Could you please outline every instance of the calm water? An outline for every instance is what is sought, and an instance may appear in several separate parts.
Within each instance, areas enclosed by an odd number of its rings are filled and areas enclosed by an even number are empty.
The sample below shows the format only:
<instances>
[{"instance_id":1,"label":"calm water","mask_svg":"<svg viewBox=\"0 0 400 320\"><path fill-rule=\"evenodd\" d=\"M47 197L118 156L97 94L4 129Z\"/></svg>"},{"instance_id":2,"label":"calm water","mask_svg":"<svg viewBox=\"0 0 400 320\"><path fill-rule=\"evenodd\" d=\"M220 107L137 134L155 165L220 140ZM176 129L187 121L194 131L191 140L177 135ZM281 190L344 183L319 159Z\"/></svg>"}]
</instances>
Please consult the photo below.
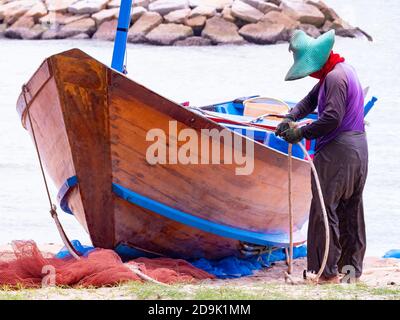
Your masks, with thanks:
<instances>
[{"instance_id":1,"label":"calm water","mask_svg":"<svg viewBox=\"0 0 400 320\"><path fill-rule=\"evenodd\" d=\"M360 26L374 36L375 42L337 38L336 48L357 70L364 86L371 86L370 93L379 97L377 106L368 117L368 134L370 153L369 177L365 192L365 202L369 255L380 255L392 248L400 248L400 170L399 166L400 152L397 139L400 120L400 92L396 78L400 73L400 28L397 20L400 15L400 3L396 0L353 1L331 0L327 3L335 7L340 14L355 25ZM291 63L291 57L287 51L288 45L274 46L231 46L196 48L157 47L147 46L128 46L128 68L130 77L162 94L179 102L190 100L192 104L204 104L226 100L241 96L259 94L297 101L311 88L315 80L307 79L285 84L283 78ZM33 145L21 126L14 106L22 83L27 80L46 56L77 46L105 63L110 64L113 44L79 41L36 42L0 40L0 244L16 239L33 239L40 243L49 242L60 242L56 229L48 213L48 206ZM61 213L61 218L70 237L88 243L89 239L75 220Z\"/></svg>"}]
</instances>

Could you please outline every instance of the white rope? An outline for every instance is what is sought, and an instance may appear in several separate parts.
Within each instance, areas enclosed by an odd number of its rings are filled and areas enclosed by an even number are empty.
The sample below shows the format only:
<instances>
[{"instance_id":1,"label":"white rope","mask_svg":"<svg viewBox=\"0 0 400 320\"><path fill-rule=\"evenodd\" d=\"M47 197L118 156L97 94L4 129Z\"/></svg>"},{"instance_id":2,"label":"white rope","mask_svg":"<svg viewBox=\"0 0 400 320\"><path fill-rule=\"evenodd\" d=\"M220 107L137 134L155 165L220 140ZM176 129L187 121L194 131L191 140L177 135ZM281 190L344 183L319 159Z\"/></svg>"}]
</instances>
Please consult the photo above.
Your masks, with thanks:
<instances>
[{"instance_id":1,"label":"white rope","mask_svg":"<svg viewBox=\"0 0 400 320\"><path fill-rule=\"evenodd\" d=\"M58 231L63 242L65 246L73 258L80 261L80 257L78 253L74 248L67 236L58 218L56 207L53 203L51 197L48 185L47 180L42 161L41 156L39 149L35 131L33 124L32 118L30 112L30 105L27 100L26 95L29 91L27 86L24 84L22 87L24 101L27 112L30 127L31 127L32 136L34 141L35 148L40 166L41 172L45 187L49 203L51 216L54 220Z\"/></svg>"},{"instance_id":2,"label":"white rope","mask_svg":"<svg viewBox=\"0 0 400 320\"><path fill-rule=\"evenodd\" d=\"M151 282L158 285L169 287L169 285L158 281L154 279L140 271L139 267L137 265L128 263L127 266L130 270L142 279L146 281Z\"/></svg>"},{"instance_id":3,"label":"white rope","mask_svg":"<svg viewBox=\"0 0 400 320\"><path fill-rule=\"evenodd\" d=\"M292 199L292 148L292 144L289 144L288 147L288 198L289 220L289 236L290 234L289 243L289 251L288 270L288 274L292 274L293 268L293 220Z\"/></svg>"},{"instance_id":4,"label":"white rope","mask_svg":"<svg viewBox=\"0 0 400 320\"><path fill-rule=\"evenodd\" d=\"M314 164L310 156L304 146L300 143L298 143L310 165L316 185L321 206L322 210L323 217L325 230L325 247L324 254L320 269L319 271L313 280L317 283L321 276L326 266L327 261L329 252L330 239L329 228L329 224L328 217L323 196L322 190L319 178Z\"/></svg>"},{"instance_id":5,"label":"white rope","mask_svg":"<svg viewBox=\"0 0 400 320\"><path fill-rule=\"evenodd\" d=\"M81 258L71 243L59 219L57 214L56 207L52 202L48 185L41 158L32 119L30 113L30 106L29 106L25 95L28 90L24 84L23 89L23 94L27 110L28 118L30 125L35 146L43 178L46 190L48 197L50 208L50 213L55 222L57 229L64 244L67 249L73 258L80 260ZM137 275L142 279L159 285L168 286L168 285L160 282L146 275L139 270L138 266L128 264L129 269Z\"/></svg>"}]
</instances>

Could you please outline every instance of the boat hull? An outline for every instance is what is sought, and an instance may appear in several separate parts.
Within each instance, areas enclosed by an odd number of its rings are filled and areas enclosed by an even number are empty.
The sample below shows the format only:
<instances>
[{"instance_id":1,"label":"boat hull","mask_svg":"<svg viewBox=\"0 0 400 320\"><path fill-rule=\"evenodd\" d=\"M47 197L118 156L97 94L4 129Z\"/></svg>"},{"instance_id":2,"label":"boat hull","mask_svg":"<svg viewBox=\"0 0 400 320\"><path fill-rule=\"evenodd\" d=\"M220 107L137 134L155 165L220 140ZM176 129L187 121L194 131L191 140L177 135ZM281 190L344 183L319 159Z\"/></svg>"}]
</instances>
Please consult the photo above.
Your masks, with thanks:
<instances>
[{"instance_id":1,"label":"boat hull","mask_svg":"<svg viewBox=\"0 0 400 320\"><path fill-rule=\"evenodd\" d=\"M237 146L210 135L210 148L218 147L221 155L220 163L212 164L152 163L148 162L148 150L155 141L149 141L149 131L156 129L165 133L166 144L170 147L174 137L187 129L201 137L204 129L222 132L224 127L161 96L107 67L79 50L75 49L48 58L42 65L27 84L27 91L21 94L17 106L24 126L32 136L33 127L45 168L57 188L62 189L62 200L89 234L95 246L113 249L122 244L144 251L164 256L187 258L220 258L238 253L238 240L273 246L283 246L288 244L288 213L287 156L258 143L254 143L253 169L249 175L237 175L238 165L227 162L228 154L225 150L231 148L237 151ZM310 171L307 163L299 159L293 159L293 190L295 243L300 244L306 239L298 232L307 219L310 199ZM233 141L239 141L244 147L250 139L232 132ZM65 182L72 177L76 177L77 183L64 189ZM175 147L179 150L186 142L178 140ZM201 162L204 157L200 152L197 159ZM203 146L199 140L198 151ZM32 126L27 115L29 110ZM171 133L171 127L177 131Z\"/></svg>"}]
</instances>

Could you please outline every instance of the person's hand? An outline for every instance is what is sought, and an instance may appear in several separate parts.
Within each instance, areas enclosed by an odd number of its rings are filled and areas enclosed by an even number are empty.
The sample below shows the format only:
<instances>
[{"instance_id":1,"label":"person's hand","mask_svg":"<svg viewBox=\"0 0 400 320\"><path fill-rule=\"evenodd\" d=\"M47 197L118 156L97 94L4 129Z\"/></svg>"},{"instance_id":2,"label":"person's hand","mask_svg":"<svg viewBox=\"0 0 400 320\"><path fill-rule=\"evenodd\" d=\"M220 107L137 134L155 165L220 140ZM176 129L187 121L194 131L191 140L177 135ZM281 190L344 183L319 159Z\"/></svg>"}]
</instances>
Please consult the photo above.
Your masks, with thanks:
<instances>
[{"instance_id":1,"label":"person's hand","mask_svg":"<svg viewBox=\"0 0 400 320\"><path fill-rule=\"evenodd\" d=\"M281 136L282 136L284 140L291 144L296 144L302 140L303 138L303 133L301 128L293 127L290 128L283 132Z\"/></svg>"},{"instance_id":2,"label":"person's hand","mask_svg":"<svg viewBox=\"0 0 400 320\"><path fill-rule=\"evenodd\" d=\"M283 133L288 130L291 126L290 124L295 121L290 117L285 117L284 120L283 119L281 123L279 123L276 129L275 134L277 136L282 136Z\"/></svg>"}]
</instances>

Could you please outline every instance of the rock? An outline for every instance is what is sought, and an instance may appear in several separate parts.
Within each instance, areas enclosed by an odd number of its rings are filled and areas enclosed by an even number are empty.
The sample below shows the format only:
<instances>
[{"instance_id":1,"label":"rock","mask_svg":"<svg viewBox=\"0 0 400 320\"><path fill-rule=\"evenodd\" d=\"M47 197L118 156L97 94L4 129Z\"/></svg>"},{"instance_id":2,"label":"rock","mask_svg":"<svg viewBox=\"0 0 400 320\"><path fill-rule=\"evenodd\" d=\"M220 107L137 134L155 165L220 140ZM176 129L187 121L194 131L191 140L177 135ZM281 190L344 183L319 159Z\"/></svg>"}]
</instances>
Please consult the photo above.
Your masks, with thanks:
<instances>
[{"instance_id":1,"label":"rock","mask_svg":"<svg viewBox=\"0 0 400 320\"><path fill-rule=\"evenodd\" d=\"M117 18L112 20L109 20L104 22L100 25L95 33L92 38L97 40L110 41L114 41L116 33L118 22Z\"/></svg>"},{"instance_id":2,"label":"rock","mask_svg":"<svg viewBox=\"0 0 400 320\"><path fill-rule=\"evenodd\" d=\"M299 1L290 0L282 1L281 7L284 13L290 16L301 23L311 24L317 27L322 27L325 21L325 17L323 13L316 7L312 5Z\"/></svg>"},{"instance_id":3,"label":"rock","mask_svg":"<svg viewBox=\"0 0 400 320\"><path fill-rule=\"evenodd\" d=\"M20 17L13 25L6 29L5 34L6 38L19 39L23 39L23 35L27 33L35 24L34 19L31 17Z\"/></svg>"},{"instance_id":4,"label":"rock","mask_svg":"<svg viewBox=\"0 0 400 320\"><path fill-rule=\"evenodd\" d=\"M5 30L4 35L9 38L18 39L23 39L30 40L39 39L42 34L47 29L43 25L35 24L34 18L32 17L23 16L16 21L12 26Z\"/></svg>"},{"instance_id":5,"label":"rock","mask_svg":"<svg viewBox=\"0 0 400 320\"><path fill-rule=\"evenodd\" d=\"M241 0L245 3L255 8L265 14L271 11L281 11L282 9L278 7L278 6L274 4L269 2L265 2L264 0Z\"/></svg>"},{"instance_id":6,"label":"rock","mask_svg":"<svg viewBox=\"0 0 400 320\"><path fill-rule=\"evenodd\" d=\"M88 34L84 33L80 33L80 34L75 35L71 37L68 38L70 39L81 40L90 39L90 36Z\"/></svg>"},{"instance_id":7,"label":"rock","mask_svg":"<svg viewBox=\"0 0 400 320\"><path fill-rule=\"evenodd\" d=\"M213 44L236 44L243 43L244 39L240 36L238 32L238 28L235 24L224 19L220 17L213 17L207 20L205 27L202 32L202 36L211 40Z\"/></svg>"},{"instance_id":8,"label":"rock","mask_svg":"<svg viewBox=\"0 0 400 320\"><path fill-rule=\"evenodd\" d=\"M93 14L102 10L106 8L108 1L109 0L79 0L79 1L72 3L68 8L68 12L75 14Z\"/></svg>"},{"instance_id":9,"label":"rock","mask_svg":"<svg viewBox=\"0 0 400 320\"><path fill-rule=\"evenodd\" d=\"M59 28L53 28L46 31L41 35L41 39L46 40L50 40L57 39L58 31L59 33Z\"/></svg>"},{"instance_id":10,"label":"rock","mask_svg":"<svg viewBox=\"0 0 400 320\"><path fill-rule=\"evenodd\" d=\"M34 0L22 0L18 1L15 1L9 2L1 6L0 7L0 21L2 21L7 24L10 25L14 24L17 20L30 10L37 2Z\"/></svg>"},{"instance_id":11,"label":"rock","mask_svg":"<svg viewBox=\"0 0 400 320\"><path fill-rule=\"evenodd\" d=\"M26 32L27 33L22 34L22 38L27 40L31 40L40 39L42 34L48 29L44 26L40 24L35 24L31 29Z\"/></svg>"},{"instance_id":12,"label":"rock","mask_svg":"<svg viewBox=\"0 0 400 320\"><path fill-rule=\"evenodd\" d=\"M190 18L198 16L204 16L208 18L212 17L213 16L217 13L217 11L215 7L209 6L200 5L192 10L190 16Z\"/></svg>"},{"instance_id":13,"label":"rock","mask_svg":"<svg viewBox=\"0 0 400 320\"><path fill-rule=\"evenodd\" d=\"M201 33L206 22L206 17L202 16L197 16L195 17L186 19L185 21L185 25L192 28L194 35L201 35Z\"/></svg>"},{"instance_id":14,"label":"rock","mask_svg":"<svg viewBox=\"0 0 400 320\"><path fill-rule=\"evenodd\" d=\"M322 33L325 33L333 29L332 26L333 25L332 21L326 20L324 24L321 28L322 29L320 29Z\"/></svg>"},{"instance_id":15,"label":"rock","mask_svg":"<svg viewBox=\"0 0 400 320\"><path fill-rule=\"evenodd\" d=\"M108 2L107 7L108 8L119 8L121 4L121 0L112 0ZM133 2L135 2L134 0ZM132 4L133 6L133 3Z\"/></svg>"},{"instance_id":16,"label":"rock","mask_svg":"<svg viewBox=\"0 0 400 320\"><path fill-rule=\"evenodd\" d=\"M268 13L261 19L261 21L266 22L268 22L274 24L282 24L289 30L294 29L298 27L300 23L289 16L281 12L272 11Z\"/></svg>"},{"instance_id":17,"label":"rock","mask_svg":"<svg viewBox=\"0 0 400 320\"><path fill-rule=\"evenodd\" d=\"M321 33L318 28L313 25L307 24L300 24L299 29L303 31L309 35L310 36L314 38L320 37Z\"/></svg>"},{"instance_id":18,"label":"rock","mask_svg":"<svg viewBox=\"0 0 400 320\"><path fill-rule=\"evenodd\" d=\"M68 7L78 0L46 0L46 4L47 8L49 11L62 12L66 12L68 11Z\"/></svg>"},{"instance_id":19,"label":"rock","mask_svg":"<svg viewBox=\"0 0 400 320\"><path fill-rule=\"evenodd\" d=\"M107 8L119 8L121 4L121 0L112 0L107 4ZM133 1L132 4L133 6L133 3L136 1Z\"/></svg>"},{"instance_id":20,"label":"rock","mask_svg":"<svg viewBox=\"0 0 400 320\"><path fill-rule=\"evenodd\" d=\"M97 26L99 26L104 22L108 20L111 20L115 18L118 18L119 12L119 8L113 8L109 9L104 9L92 15L92 17L95 21Z\"/></svg>"},{"instance_id":21,"label":"rock","mask_svg":"<svg viewBox=\"0 0 400 320\"><path fill-rule=\"evenodd\" d=\"M276 5L279 7L281 5L282 1L283 0L267 0L267 1Z\"/></svg>"},{"instance_id":22,"label":"rock","mask_svg":"<svg viewBox=\"0 0 400 320\"><path fill-rule=\"evenodd\" d=\"M236 19L237 18L232 15L232 13L231 8L227 6L227 7L224 8L222 12L222 18L230 22L234 22Z\"/></svg>"},{"instance_id":23,"label":"rock","mask_svg":"<svg viewBox=\"0 0 400 320\"><path fill-rule=\"evenodd\" d=\"M7 29L7 25L3 23L4 24L0 24L0 38L4 38L5 37L4 33L5 35L5 30Z\"/></svg>"},{"instance_id":24,"label":"rock","mask_svg":"<svg viewBox=\"0 0 400 320\"><path fill-rule=\"evenodd\" d=\"M219 11L223 10L224 7L229 6L233 3L233 0L189 0L189 4L191 8L195 8L199 6L204 6L213 7L217 10Z\"/></svg>"},{"instance_id":25,"label":"rock","mask_svg":"<svg viewBox=\"0 0 400 320\"><path fill-rule=\"evenodd\" d=\"M172 11L163 17L167 23L173 23L182 24L185 22L186 18L190 16L191 10L188 8L184 9L183 9Z\"/></svg>"},{"instance_id":26,"label":"rock","mask_svg":"<svg viewBox=\"0 0 400 320\"><path fill-rule=\"evenodd\" d=\"M231 9L232 13L233 16L247 22L258 22L264 15L262 12L247 4L239 0L236 0L233 4Z\"/></svg>"},{"instance_id":27,"label":"rock","mask_svg":"<svg viewBox=\"0 0 400 320\"><path fill-rule=\"evenodd\" d=\"M137 20L129 30L128 35L128 41L133 43L145 41L145 35L153 29L162 23L163 18L156 12L146 12Z\"/></svg>"},{"instance_id":28,"label":"rock","mask_svg":"<svg viewBox=\"0 0 400 320\"><path fill-rule=\"evenodd\" d=\"M132 3L132 7L137 7L137 6L146 8L147 10L149 3L152 1L148 0L133 0ZM112 0L107 4L107 8L119 8L121 3L121 0Z\"/></svg>"},{"instance_id":29,"label":"rock","mask_svg":"<svg viewBox=\"0 0 400 320\"><path fill-rule=\"evenodd\" d=\"M202 37L196 36L191 36L193 37L189 37L183 40L179 40L175 42L174 41L174 46L208 46L212 44L211 40Z\"/></svg>"},{"instance_id":30,"label":"rock","mask_svg":"<svg viewBox=\"0 0 400 320\"><path fill-rule=\"evenodd\" d=\"M193 31L190 27L173 23L167 24L161 24L155 28L146 35L146 39L152 44L165 45L172 45L175 41L182 40L188 37L193 35Z\"/></svg>"},{"instance_id":31,"label":"rock","mask_svg":"<svg viewBox=\"0 0 400 320\"><path fill-rule=\"evenodd\" d=\"M33 6L26 12L24 16L34 18L35 22L38 22L40 18L46 16L47 14L47 9L43 2L38 2Z\"/></svg>"},{"instance_id":32,"label":"rock","mask_svg":"<svg viewBox=\"0 0 400 320\"><path fill-rule=\"evenodd\" d=\"M286 37L286 27L282 24L273 24L265 22L259 22L252 24L248 24L244 26L239 30L239 34L245 39L250 42L261 44L272 44L282 40Z\"/></svg>"},{"instance_id":33,"label":"rock","mask_svg":"<svg viewBox=\"0 0 400 320\"><path fill-rule=\"evenodd\" d=\"M320 30L323 33L325 33L331 30L336 30L334 31L343 30L349 30L354 29L353 27L346 22L341 19L337 19L333 21L328 20L325 22L323 26ZM342 31L341 31L342 33L344 32Z\"/></svg>"},{"instance_id":34,"label":"rock","mask_svg":"<svg viewBox=\"0 0 400 320\"><path fill-rule=\"evenodd\" d=\"M55 25L64 25L86 18L90 17L89 16L88 14L80 15L74 15L63 13L56 13L52 12L47 15L39 19L39 23L50 25L48 26Z\"/></svg>"},{"instance_id":35,"label":"rock","mask_svg":"<svg viewBox=\"0 0 400 320\"><path fill-rule=\"evenodd\" d=\"M358 28L351 28L349 29L339 28L334 30L337 36L353 38L361 37L366 36L367 38L371 36L368 35L368 36L364 33ZM369 39L371 41L372 41L372 37L371 40Z\"/></svg>"},{"instance_id":36,"label":"rock","mask_svg":"<svg viewBox=\"0 0 400 320\"><path fill-rule=\"evenodd\" d=\"M324 15L326 20L333 21L337 19L340 19L339 15L331 8L326 5L323 1L316 1L308 0L306 3L314 6L318 8Z\"/></svg>"},{"instance_id":37,"label":"rock","mask_svg":"<svg viewBox=\"0 0 400 320\"><path fill-rule=\"evenodd\" d=\"M133 23L137 21L146 11L147 13L147 9L141 6L135 6L137 7L132 7L131 12L131 20Z\"/></svg>"},{"instance_id":38,"label":"rock","mask_svg":"<svg viewBox=\"0 0 400 320\"><path fill-rule=\"evenodd\" d=\"M350 24L343 20L343 19L340 18L335 20L332 23L332 27L334 30L345 29L354 29Z\"/></svg>"},{"instance_id":39,"label":"rock","mask_svg":"<svg viewBox=\"0 0 400 320\"><path fill-rule=\"evenodd\" d=\"M189 8L189 5L187 0L157 0L155 1L150 3L149 6L149 11L157 12L158 13L163 16L167 14L172 11Z\"/></svg>"},{"instance_id":40,"label":"rock","mask_svg":"<svg viewBox=\"0 0 400 320\"><path fill-rule=\"evenodd\" d=\"M143 7L147 9L150 3L151 2L155 0L136 0L132 2L132 6L134 7L139 6Z\"/></svg>"},{"instance_id":41,"label":"rock","mask_svg":"<svg viewBox=\"0 0 400 320\"><path fill-rule=\"evenodd\" d=\"M85 33L89 35L90 37L96 30L96 24L94 20L90 18L86 18L84 19L78 20L68 24L62 26L57 34L57 38L69 38L81 33Z\"/></svg>"}]
</instances>

